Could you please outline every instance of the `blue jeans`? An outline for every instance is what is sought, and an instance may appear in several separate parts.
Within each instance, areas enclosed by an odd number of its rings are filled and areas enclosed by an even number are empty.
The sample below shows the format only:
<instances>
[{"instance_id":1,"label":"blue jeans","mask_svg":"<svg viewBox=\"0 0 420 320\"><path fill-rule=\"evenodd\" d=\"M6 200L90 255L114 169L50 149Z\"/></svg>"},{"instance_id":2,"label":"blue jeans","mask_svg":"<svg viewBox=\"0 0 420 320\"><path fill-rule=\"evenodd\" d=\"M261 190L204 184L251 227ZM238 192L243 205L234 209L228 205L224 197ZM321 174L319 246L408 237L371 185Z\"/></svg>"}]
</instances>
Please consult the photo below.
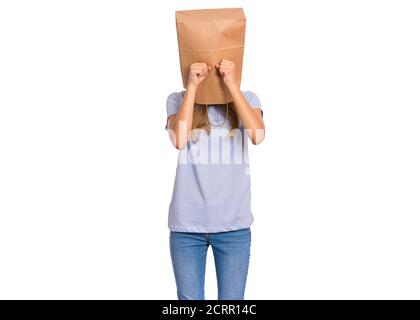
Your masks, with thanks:
<instances>
[{"instance_id":1,"label":"blue jeans","mask_svg":"<svg viewBox=\"0 0 420 320\"><path fill-rule=\"evenodd\" d=\"M219 300L243 300L249 263L251 239L251 232L249 228L239 230L217 233L197 233L175 232L170 232L170 250L177 288L178 300L204 300L204 288L206 259L208 248L211 244L214 256L217 278Z\"/></svg>"}]
</instances>

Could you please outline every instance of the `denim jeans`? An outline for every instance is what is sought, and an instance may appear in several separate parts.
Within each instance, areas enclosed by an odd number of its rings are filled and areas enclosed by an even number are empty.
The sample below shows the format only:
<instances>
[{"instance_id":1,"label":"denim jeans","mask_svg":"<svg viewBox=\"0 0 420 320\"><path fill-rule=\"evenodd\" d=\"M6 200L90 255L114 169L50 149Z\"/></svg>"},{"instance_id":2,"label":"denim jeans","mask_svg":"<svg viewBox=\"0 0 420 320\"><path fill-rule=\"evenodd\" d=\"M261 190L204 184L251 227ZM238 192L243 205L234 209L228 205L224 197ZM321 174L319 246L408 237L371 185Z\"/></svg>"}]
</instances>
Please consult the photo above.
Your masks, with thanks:
<instances>
[{"instance_id":1,"label":"denim jeans","mask_svg":"<svg viewBox=\"0 0 420 320\"><path fill-rule=\"evenodd\" d=\"M211 245L214 257L217 279L219 300L243 300L248 270L250 254L251 236L250 228L240 230L217 233L197 233L175 232L170 232L170 250L177 288L178 300L204 300L204 290L206 259L208 248Z\"/></svg>"}]
</instances>

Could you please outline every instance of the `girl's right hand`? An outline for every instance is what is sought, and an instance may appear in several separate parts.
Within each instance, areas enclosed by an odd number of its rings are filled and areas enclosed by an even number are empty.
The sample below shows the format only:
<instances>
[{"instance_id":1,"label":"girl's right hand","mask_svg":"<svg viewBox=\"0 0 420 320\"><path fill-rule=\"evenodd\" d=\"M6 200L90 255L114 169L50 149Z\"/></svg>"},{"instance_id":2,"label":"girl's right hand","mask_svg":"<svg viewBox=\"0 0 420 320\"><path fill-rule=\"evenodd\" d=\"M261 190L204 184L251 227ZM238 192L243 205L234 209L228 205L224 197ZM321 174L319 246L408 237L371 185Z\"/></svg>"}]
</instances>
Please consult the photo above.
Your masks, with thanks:
<instances>
[{"instance_id":1,"label":"girl's right hand","mask_svg":"<svg viewBox=\"0 0 420 320\"><path fill-rule=\"evenodd\" d=\"M196 87L206 78L210 71L211 70L211 66L210 66L205 63L194 63L190 65L189 80L188 85L190 86L191 85Z\"/></svg>"}]
</instances>

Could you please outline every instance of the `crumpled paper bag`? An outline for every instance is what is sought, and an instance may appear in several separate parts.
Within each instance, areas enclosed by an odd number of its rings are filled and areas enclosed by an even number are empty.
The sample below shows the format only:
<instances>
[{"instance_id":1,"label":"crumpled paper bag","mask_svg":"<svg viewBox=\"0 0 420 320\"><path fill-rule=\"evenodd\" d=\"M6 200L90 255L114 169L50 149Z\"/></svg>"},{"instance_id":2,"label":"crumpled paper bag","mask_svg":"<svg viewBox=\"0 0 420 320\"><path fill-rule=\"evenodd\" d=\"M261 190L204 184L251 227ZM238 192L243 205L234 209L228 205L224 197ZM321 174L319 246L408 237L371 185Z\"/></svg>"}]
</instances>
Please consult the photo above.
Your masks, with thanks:
<instances>
[{"instance_id":1,"label":"crumpled paper bag","mask_svg":"<svg viewBox=\"0 0 420 320\"><path fill-rule=\"evenodd\" d=\"M188 82L190 64L198 62L204 62L212 67L210 73L200 84L196 93L195 103L204 104L225 104L233 100L221 76L215 66L222 59L226 59L235 62L236 68L236 73L235 78L239 88L241 82L244 48L246 23L246 19L242 8L229 8L227 9L208 9L176 11L176 25L178 41L179 55L183 85L186 89Z\"/></svg>"}]
</instances>

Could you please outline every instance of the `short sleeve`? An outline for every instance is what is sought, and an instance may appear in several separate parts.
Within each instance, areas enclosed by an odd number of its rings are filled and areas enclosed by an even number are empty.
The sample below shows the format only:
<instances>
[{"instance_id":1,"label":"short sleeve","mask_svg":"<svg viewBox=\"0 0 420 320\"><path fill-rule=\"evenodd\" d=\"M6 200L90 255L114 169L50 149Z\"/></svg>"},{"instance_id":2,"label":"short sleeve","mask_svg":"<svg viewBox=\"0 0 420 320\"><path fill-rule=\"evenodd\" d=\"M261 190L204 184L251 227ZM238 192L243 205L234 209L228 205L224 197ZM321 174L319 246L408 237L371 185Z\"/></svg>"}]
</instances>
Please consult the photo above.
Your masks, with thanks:
<instances>
[{"instance_id":1,"label":"short sleeve","mask_svg":"<svg viewBox=\"0 0 420 320\"><path fill-rule=\"evenodd\" d=\"M167 98L166 105L167 117L171 116L169 115L177 114L178 111L182 102L183 96L183 92L172 92ZM167 123L165 128L167 129Z\"/></svg>"},{"instance_id":2,"label":"short sleeve","mask_svg":"<svg viewBox=\"0 0 420 320\"><path fill-rule=\"evenodd\" d=\"M245 98L251 107L255 109L256 108L262 109L261 110L262 115L263 113L261 103L260 99L259 99L258 95L251 91L244 91L243 94Z\"/></svg>"}]
</instances>

